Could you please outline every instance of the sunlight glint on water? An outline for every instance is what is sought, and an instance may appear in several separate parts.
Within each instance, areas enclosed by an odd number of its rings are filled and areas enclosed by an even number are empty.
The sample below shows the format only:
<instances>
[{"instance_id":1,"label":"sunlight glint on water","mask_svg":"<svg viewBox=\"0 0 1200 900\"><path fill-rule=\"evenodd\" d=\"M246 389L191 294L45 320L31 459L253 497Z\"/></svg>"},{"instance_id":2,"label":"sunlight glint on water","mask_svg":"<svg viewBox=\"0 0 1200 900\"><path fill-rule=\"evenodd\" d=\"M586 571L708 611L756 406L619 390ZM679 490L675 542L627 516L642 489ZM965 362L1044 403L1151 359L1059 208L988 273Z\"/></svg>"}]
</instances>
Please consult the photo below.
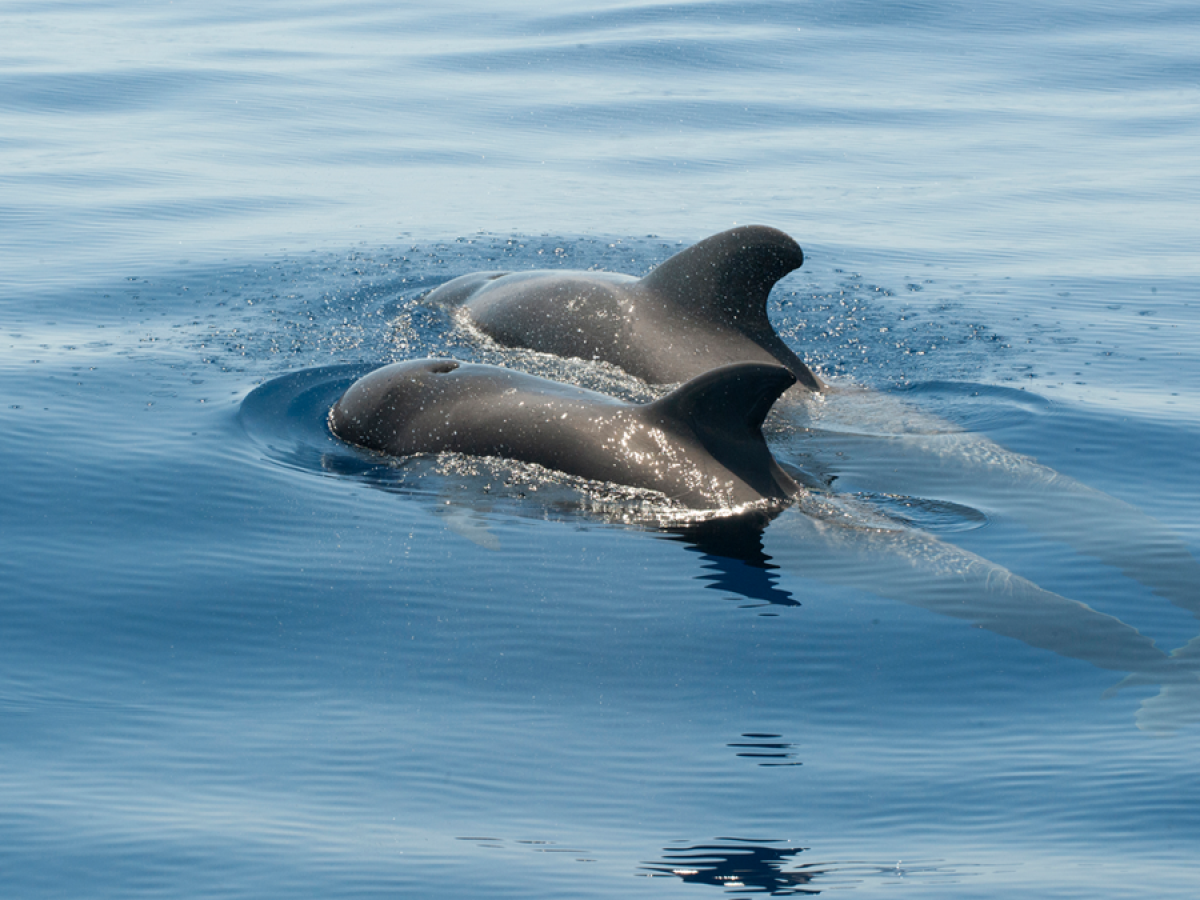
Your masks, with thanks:
<instances>
[{"instance_id":1,"label":"sunlight glint on water","mask_svg":"<svg viewBox=\"0 0 1200 900\"><path fill-rule=\"evenodd\" d=\"M578 8L286 4L9 4L0 19L10 50L0 66L0 442L5 460L0 648L0 880L18 896L281 896L696 897L841 891L856 896L1192 897L1195 893L1197 688L1198 406L1196 10L1166 1L1127 8L1093 1L1045 7L1005 4L594 3ZM497 347L419 299L430 287L470 270L590 267L639 274L700 237L749 221L782 227L802 243L808 261L772 295L771 319L792 348L840 389L819 402L782 402L766 427L774 452L824 488L765 528L656 528L653 500L492 462L364 460L322 432L322 397L253 405L303 372L431 355L505 364L641 402L656 392L615 369Z\"/></svg>"}]
</instances>

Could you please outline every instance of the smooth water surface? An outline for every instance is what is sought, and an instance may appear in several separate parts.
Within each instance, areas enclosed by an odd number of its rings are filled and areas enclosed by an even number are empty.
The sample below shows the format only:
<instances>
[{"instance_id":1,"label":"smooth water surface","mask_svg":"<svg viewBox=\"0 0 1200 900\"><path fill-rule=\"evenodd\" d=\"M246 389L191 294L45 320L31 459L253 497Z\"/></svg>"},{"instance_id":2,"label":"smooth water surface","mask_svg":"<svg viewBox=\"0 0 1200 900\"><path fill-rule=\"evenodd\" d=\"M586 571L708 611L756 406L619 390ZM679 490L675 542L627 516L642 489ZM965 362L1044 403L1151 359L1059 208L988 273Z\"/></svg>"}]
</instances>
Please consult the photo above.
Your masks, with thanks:
<instances>
[{"instance_id":1,"label":"smooth water surface","mask_svg":"<svg viewBox=\"0 0 1200 900\"><path fill-rule=\"evenodd\" d=\"M0 883L20 897L703 896L1194 897L1200 810L1200 353L1197 10L1182 4L735 3L542 5L12 4L0 7L0 446L4 462L0 568ZM775 327L834 387L824 399L783 398L766 426L771 447L811 485L804 499L769 522L682 522L652 496L487 459L384 460L339 444L323 426L326 408L353 376L383 362L432 354L509 365L642 402L658 392L612 368L497 348L421 297L446 279L478 269L597 268L639 274L706 234L755 220L788 230L808 258L771 296Z\"/></svg>"}]
</instances>

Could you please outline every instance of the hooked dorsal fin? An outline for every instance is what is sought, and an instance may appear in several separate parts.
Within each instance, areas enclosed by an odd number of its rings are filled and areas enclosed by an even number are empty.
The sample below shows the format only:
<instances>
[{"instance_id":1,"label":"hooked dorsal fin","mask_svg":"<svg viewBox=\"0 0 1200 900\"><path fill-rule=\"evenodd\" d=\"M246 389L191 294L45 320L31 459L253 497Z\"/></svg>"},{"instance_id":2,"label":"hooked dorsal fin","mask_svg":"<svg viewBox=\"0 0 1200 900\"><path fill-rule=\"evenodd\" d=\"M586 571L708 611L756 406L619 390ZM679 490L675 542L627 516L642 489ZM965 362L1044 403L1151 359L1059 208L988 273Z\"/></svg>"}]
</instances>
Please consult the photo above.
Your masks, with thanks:
<instances>
[{"instance_id":1,"label":"hooked dorsal fin","mask_svg":"<svg viewBox=\"0 0 1200 900\"><path fill-rule=\"evenodd\" d=\"M694 429L715 430L735 440L762 440L761 428L768 412L778 398L797 381L795 376L784 367L768 363L749 362L729 364L709 371L686 382L673 391L645 407L659 415L688 423Z\"/></svg>"},{"instance_id":2,"label":"hooked dorsal fin","mask_svg":"<svg viewBox=\"0 0 1200 900\"><path fill-rule=\"evenodd\" d=\"M734 228L710 237L671 257L642 279L641 283L650 295L661 299L676 313L685 317L737 330L759 345L795 374L800 382L811 390L820 390L823 386L813 373L777 336L767 317L767 300L772 287L783 277L801 266L804 258L801 247L788 234L768 226L752 225Z\"/></svg>"},{"instance_id":3,"label":"hooked dorsal fin","mask_svg":"<svg viewBox=\"0 0 1200 900\"><path fill-rule=\"evenodd\" d=\"M749 362L730 364L707 372L685 383L664 397L644 407L645 414L653 419L685 426L715 459L765 497L788 498L798 490L796 483L781 469L770 452L762 433L762 424L774 403L798 379L785 367L766 363Z\"/></svg>"},{"instance_id":4,"label":"hooked dorsal fin","mask_svg":"<svg viewBox=\"0 0 1200 900\"><path fill-rule=\"evenodd\" d=\"M754 225L734 228L710 237L674 255L642 279L642 284L654 293L674 301L681 310L720 323L760 323L767 327L766 304L770 289L784 276L803 264L802 249L790 236L774 228Z\"/></svg>"}]
</instances>

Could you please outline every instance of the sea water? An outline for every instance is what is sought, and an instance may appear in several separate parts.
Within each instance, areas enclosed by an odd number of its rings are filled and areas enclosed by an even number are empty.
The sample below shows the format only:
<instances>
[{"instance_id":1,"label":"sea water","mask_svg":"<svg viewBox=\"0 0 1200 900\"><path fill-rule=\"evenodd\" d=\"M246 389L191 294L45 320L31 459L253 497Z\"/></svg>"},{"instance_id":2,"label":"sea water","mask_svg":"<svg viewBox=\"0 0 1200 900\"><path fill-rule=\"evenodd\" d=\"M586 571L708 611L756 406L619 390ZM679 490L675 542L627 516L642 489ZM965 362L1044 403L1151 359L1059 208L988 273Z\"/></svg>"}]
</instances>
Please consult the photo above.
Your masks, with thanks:
<instances>
[{"instance_id":1,"label":"sea water","mask_svg":"<svg viewBox=\"0 0 1200 900\"><path fill-rule=\"evenodd\" d=\"M1200 142L1200 10L1179 3L780 3L388 4L364 3L5 3L0 9L0 484L0 883L8 897L739 897L839 892L862 897L1194 897L1200 884L1200 690L1195 679L1200 539ZM484 459L371 460L322 430L330 392L371 365L429 354L506 364L642 401L656 392L610 368L497 348L421 297L444 279L478 269L595 268L639 274L705 235L755 221L785 229L804 245L807 263L773 292L769 314L783 337L833 385L825 400L783 400L766 427L777 455L811 477L807 496L766 525L683 527L646 497Z\"/></svg>"}]
</instances>

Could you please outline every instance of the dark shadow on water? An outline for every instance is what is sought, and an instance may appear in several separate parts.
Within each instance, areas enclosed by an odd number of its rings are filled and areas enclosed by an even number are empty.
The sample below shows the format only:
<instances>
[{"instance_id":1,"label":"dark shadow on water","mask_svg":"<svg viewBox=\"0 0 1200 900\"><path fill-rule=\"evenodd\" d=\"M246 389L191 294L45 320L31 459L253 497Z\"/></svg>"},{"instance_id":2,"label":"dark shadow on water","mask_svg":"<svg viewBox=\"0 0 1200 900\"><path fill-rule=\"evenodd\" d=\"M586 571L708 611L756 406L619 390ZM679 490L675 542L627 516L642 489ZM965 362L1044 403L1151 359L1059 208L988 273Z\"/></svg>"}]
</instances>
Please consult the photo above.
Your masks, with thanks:
<instances>
[{"instance_id":1,"label":"dark shadow on water","mask_svg":"<svg viewBox=\"0 0 1200 900\"><path fill-rule=\"evenodd\" d=\"M709 589L734 593L755 602L753 605L800 606L791 593L778 587L778 568L764 551L762 539L764 531L773 517L764 513L755 513L750 515L701 521L673 527L667 530L667 539L684 543L688 550L700 554L705 572L696 576Z\"/></svg>"},{"instance_id":2,"label":"dark shadow on water","mask_svg":"<svg viewBox=\"0 0 1200 900\"><path fill-rule=\"evenodd\" d=\"M773 896L819 895L820 890L810 886L813 879L825 873L823 869L803 866L795 869L785 870L795 857L806 849L801 847L775 846L781 841L732 838L717 838L718 843L664 848L662 861L642 863L640 869L654 876L671 875L689 883L704 884L723 888L728 892L762 894Z\"/></svg>"}]
</instances>

